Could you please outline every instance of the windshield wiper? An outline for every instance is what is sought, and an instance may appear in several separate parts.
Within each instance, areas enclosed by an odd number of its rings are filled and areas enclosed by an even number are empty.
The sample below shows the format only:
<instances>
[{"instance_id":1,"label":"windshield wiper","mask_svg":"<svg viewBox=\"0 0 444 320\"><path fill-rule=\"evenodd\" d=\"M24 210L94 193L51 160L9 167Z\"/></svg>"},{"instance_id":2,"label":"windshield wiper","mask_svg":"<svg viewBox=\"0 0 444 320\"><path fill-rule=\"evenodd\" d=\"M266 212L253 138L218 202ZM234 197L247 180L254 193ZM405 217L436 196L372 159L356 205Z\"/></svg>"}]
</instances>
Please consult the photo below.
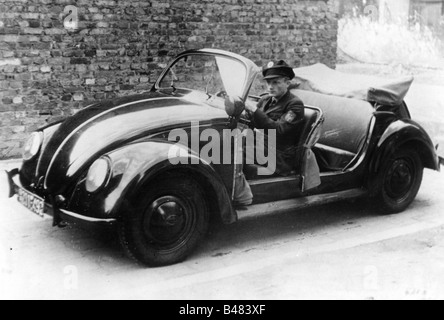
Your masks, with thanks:
<instances>
[{"instance_id":1,"label":"windshield wiper","mask_svg":"<svg viewBox=\"0 0 444 320\"><path fill-rule=\"evenodd\" d=\"M173 69L171 68L170 70L172 74L171 77L171 82L170 86L173 90L172 93L173 93L177 90L175 86L175 81L177 78L175 73Z\"/></svg>"},{"instance_id":2,"label":"windshield wiper","mask_svg":"<svg viewBox=\"0 0 444 320\"><path fill-rule=\"evenodd\" d=\"M209 94L209 90L208 90L210 85L214 80L214 68L212 68L212 70L210 78L208 82L207 83L205 90L206 95L208 96L207 100L211 98L211 94Z\"/></svg>"}]
</instances>

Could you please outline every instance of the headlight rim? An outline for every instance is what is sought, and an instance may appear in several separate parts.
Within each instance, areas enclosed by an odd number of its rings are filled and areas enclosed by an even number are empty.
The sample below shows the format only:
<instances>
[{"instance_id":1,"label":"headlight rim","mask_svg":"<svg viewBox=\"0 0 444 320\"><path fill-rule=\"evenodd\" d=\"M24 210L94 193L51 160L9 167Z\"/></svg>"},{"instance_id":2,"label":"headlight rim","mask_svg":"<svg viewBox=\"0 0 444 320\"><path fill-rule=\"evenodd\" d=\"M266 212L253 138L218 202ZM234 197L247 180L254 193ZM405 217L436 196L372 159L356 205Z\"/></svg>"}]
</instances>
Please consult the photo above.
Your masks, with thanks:
<instances>
[{"instance_id":1,"label":"headlight rim","mask_svg":"<svg viewBox=\"0 0 444 320\"><path fill-rule=\"evenodd\" d=\"M87 192L92 194L98 192L104 188L109 183L111 176L111 161L108 157L104 156L100 157L93 162L89 168L86 175L85 182L85 188ZM94 168L94 166L100 161L104 161L106 164L106 168L104 176L101 183L96 185L92 188L90 188L89 180L90 182L91 180L87 178L90 176L91 172Z\"/></svg>"},{"instance_id":2,"label":"headlight rim","mask_svg":"<svg viewBox=\"0 0 444 320\"><path fill-rule=\"evenodd\" d=\"M39 153L42 147L43 143L43 132L41 131L36 131L31 133L31 134L26 141L24 147L23 154L22 154L24 161L29 161L36 157ZM28 149L29 144L31 144L30 148Z\"/></svg>"}]
</instances>

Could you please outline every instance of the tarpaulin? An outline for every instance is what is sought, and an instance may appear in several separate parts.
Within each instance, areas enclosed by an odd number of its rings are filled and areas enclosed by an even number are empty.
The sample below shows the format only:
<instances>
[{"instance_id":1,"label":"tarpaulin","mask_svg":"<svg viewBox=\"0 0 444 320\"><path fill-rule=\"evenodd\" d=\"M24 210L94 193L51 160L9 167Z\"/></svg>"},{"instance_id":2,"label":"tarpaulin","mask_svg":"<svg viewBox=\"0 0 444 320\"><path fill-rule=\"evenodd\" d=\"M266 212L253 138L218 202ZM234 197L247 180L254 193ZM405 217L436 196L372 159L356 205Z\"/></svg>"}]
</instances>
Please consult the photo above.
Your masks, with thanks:
<instances>
[{"instance_id":1,"label":"tarpaulin","mask_svg":"<svg viewBox=\"0 0 444 320\"><path fill-rule=\"evenodd\" d=\"M331 95L349 98L353 98L385 105L396 106L401 104L409 90L414 79L412 75L397 79L387 79L374 76L349 74L334 70L325 65L319 63L311 66L293 69L296 75L296 80L299 84L298 89L316 92Z\"/></svg>"}]
</instances>

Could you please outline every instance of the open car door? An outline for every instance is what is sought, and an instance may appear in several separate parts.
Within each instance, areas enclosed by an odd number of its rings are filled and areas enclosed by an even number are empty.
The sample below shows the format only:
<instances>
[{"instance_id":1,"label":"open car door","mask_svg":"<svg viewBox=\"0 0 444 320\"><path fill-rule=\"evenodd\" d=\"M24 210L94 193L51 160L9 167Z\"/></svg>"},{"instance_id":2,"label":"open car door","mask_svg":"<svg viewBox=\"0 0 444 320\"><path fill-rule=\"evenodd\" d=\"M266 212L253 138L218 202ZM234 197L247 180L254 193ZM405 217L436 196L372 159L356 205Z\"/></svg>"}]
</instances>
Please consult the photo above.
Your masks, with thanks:
<instances>
[{"instance_id":1,"label":"open car door","mask_svg":"<svg viewBox=\"0 0 444 320\"><path fill-rule=\"evenodd\" d=\"M321 184L320 173L320 169L316 159L316 157L312 149L320 139L322 132L322 126L324 121L324 117L322 112L319 108L307 107L305 109L306 124L308 127L309 133L302 150L301 167L302 186L301 187L302 192L308 191L317 187Z\"/></svg>"}]
</instances>

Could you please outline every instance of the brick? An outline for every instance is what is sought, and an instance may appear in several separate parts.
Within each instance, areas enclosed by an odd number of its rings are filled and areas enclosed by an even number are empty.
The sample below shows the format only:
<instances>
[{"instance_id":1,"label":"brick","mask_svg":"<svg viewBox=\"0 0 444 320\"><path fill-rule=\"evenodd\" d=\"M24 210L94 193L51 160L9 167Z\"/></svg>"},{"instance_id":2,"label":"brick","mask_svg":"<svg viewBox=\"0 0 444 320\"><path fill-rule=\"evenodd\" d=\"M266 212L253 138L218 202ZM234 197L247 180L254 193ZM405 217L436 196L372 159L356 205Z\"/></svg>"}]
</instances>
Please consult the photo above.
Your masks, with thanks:
<instances>
[{"instance_id":1,"label":"brick","mask_svg":"<svg viewBox=\"0 0 444 320\"><path fill-rule=\"evenodd\" d=\"M13 98L13 103L15 104L19 104L23 103L23 98L20 96L16 97Z\"/></svg>"},{"instance_id":2,"label":"brick","mask_svg":"<svg viewBox=\"0 0 444 320\"><path fill-rule=\"evenodd\" d=\"M100 100L105 99L105 94L103 92L99 92L99 93L94 94L94 97L96 100Z\"/></svg>"},{"instance_id":3,"label":"brick","mask_svg":"<svg viewBox=\"0 0 444 320\"><path fill-rule=\"evenodd\" d=\"M84 53L86 57L93 57L97 55L97 50L95 49L90 49L89 50L85 50L85 52Z\"/></svg>"},{"instance_id":4,"label":"brick","mask_svg":"<svg viewBox=\"0 0 444 320\"><path fill-rule=\"evenodd\" d=\"M3 51L0 50L0 61L4 60L3 59L3 58L7 58L14 57L14 54L16 53L9 51L11 52Z\"/></svg>"},{"instance_id":5,"label":"brick","mask_svg":"<svg viewBox=\"0 0 444 320\"><path fill-rule=\"evenodd\" d=\"M70 93L82 92L85 89L82 87L72 86L68 86L63 88L65 92Z\"/></svg>"},{"instance_id":6,"label":"brick","mask_svg":"<svg viewBox=\"0 0 444 320\"><path fill-rule=\"evenodd\" d=\"M134 87L134 85L130 85L124 84L125 85L121 85L120 88L122 90L132 90Z\"/></svg>"},{"instance_id":7,"label":"brick","mask_svg":"<svg viewBox=\"0 0 444 320\"><path fill-rule=\"evenodd\" d=\"M45 58L49 58L51 56L50 51L39 51L39 56Z\"/></svg>"},{"instance_id":8,"label":"brick","mask_svg":"<svg viewBox=\"0 0 444 320\"><path fill-rule=\"evenodd\" d=\"M28 96L23 98L23 102L26 104L32 104L36 103L37 100L35 96Z\"/></svg>"},{"instance_id":9,"label":"brick","mask_svg":"<svg viewBox=\"0 0 444 320\"><path fill-rule=\"evenodd\" d=\"M104 50L97 50L96 53L97 57L104 57L106 56L106 52L108 51Z\"/></svg>"},{"instance_id":10,"label":"brick","mask_svg":"<svg viewBox=\"0 0 444 320\"><path fill-rule=\"evenodd\" d=\"M76 101L82 101L84 100L84 96L83 93L75 93L73 96L73 100Z\"/></svg>"},{"instance_id":11,"label":"brick","mask_svg":"<svg viewBox=\"0 0 444 320\"><path fill-rule=\"evenodd\" d=\"M3 98L2 101L3 104L8 105L12 104L13 103L13 99L9 98ZM3 111L5 110L0 110Z\"/></svg>"},{"instance_id":12,"label":"brick","mask_svg":"<svg viewBox=\"0 0 444 320\"><path fill-rule=\"evenodd\" d=\"M61 97L62 102L63 101L71 101L72 99L72 95L68 94L64 95Z\"/></svg>"},{"instance_id":13,"label":"brick","mask_svg":"<svg viewBox=\"0 0 444 320\"><path fill-rule=\"evenodd\" d=\"M110 24L110 23L102 21L101 21L97 23L96 26L98 28L109 28Z\"/></svg>"},{"instance_id":14,"label":"brick","mask_svg":"<svg viewBox=\"0 0 444 320\"><path fill-rule=\"evenodd\" d=\"M76 72L80 73L84 73L87 72L88 69L86 65L82 64L77 64L79 65L75 65L75 68Z\"/></svg>"},{"instance_id":15,"label":"brick","mask_svg":"<svg viewBox=\"0 0 444 320\"><path fill-rule=\"evenodd\" d=\"M31 28L37 28L41 27L41 22L37 20L30 20L32 21L28 21L28 26Z\"/></svg>"},{"instance_id":16,"label":"brick","mask_svg":"<svg viewBox=\"0 0 444 320\"><path fill-rule=\"evenodd\" d=\"M0 81L0 88L1 90L5 89L8 89L9 87L9 81Z\"/></svg>"},{"instance_id":17,"label":"brick","mask_svg":"<svg viewBox=\"0 0 444 320\"><path fill-rule=\"evenodd\" d=\"M9 81L9 87L12 89L21 89L25 86L23 86L23 82L21 81ZM16 90L15 90L16 92L18 91Z\"/></svg>"},{"instance_id":18,"label":"brick","mask_svg":"<svg viewBox=\"0 0 444 320\"><path fill-rule=\"evenodd\" d=\"M23 13L21 14L21 18L25 19L26 20L38 20L40 18L40 14L36 13L32 13L28 12L29 13Z\"/></svg>"},{"instance_id":19,"label":"brick","mask_svg":"<svg viewBox=\"0 0 444 320\"><path fill-rule=\"evenodd\" d=\"M149 77L144 77L146 76L140 78L140 83L147 83L151 80L150 79Z\"/></svg>"},{"instance_id":20,"label":"brick","mask_svg":"<svg viewBox=\"0 0 444 320\"><path fill-rule=\"evenodd\" d=\"M26 131L26 127L24 126L14 126L10 127L12 131L12 133L22 133Z\"/></svg>"},{"instance_id":21,"label":"brick","mask_svg":"<svg viewBox=\"0 0 444 320\"><path fill-rule=\"evenodd\" d=\"M35 34L33 35L39 34L39 35L43 33L43 29L41 28L24 28L23 31L24 34Z\"/></svg>"},{"instance_id":22,"label":"brick","mask_svg":"<svg viewBox=\"0 0 444 320\"><path fill-rule=\"evenodd\" d=\"M89 64L91 63L89 59L85 58L73 58L70 60L70 64Z\"/></svg>"},{"instance_id":23,"label":"brick","mask_svg":"<svg viewBox=\"0 0 444 320\"><path fill-rule=\"evenodd\" d=\"M15 76L15 80L20 81L32 80L31 79L32 77L30 73L22 73L20 74L16 74Z\"/></svg>"},{"instance_id":24,"label":"brick","mask_svg":"<svg viewBox=\"0 0 444 320\"><path fill-rule=\"evenodd\" d=\"M45 29L44 32L46 35L60 35L65 34L67 33L66 29L60 28L51 28L49 29Z\"/></svg>"},{"instance_id":25,"label":"brick","mask_svg":"<svg viewBox=\"0 0 444 320\"><path fill-rule=\"evenodd\" d=\"M20 36L16 35L0 35L0 42L10 42L15 43L19 42Z\"/></svg>"},{"instance_id":26,"label":"brick","mask_svg":"<svg viewBox=\"0 0 444 320\"><path fill-rule=\"evenodd\" d=\"M51 72L51 66L42 66L40 69L41 72L43 73L47 73Z\"/></svg>"}]
</instances>

